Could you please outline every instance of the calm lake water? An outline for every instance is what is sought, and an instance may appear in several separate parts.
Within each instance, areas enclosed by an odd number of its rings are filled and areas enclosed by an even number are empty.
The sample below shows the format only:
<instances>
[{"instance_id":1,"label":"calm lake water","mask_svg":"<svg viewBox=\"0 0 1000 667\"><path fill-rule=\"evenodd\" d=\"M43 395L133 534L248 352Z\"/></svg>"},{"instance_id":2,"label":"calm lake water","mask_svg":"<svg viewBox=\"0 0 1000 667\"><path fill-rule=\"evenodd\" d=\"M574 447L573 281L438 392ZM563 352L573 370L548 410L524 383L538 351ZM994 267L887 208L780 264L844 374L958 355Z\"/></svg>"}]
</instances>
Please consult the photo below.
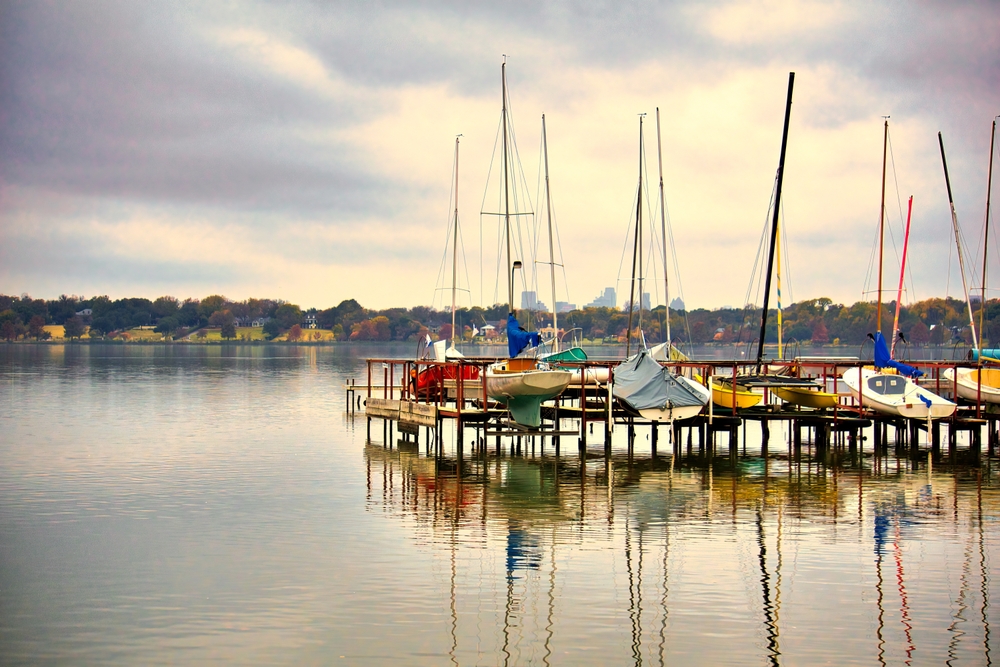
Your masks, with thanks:
<instances>
[{"instance_id":1,"label":"calm lake water","mask_svg":"<svg viewBox=\"0 0 1000 667\"><path fill-rule=\"evenodd\" d=\"M748 428L748 455L732 462L724 451L715 459L652 457L641 430L634 459L626 456L624 429L617 427L612 457L604 457L599 435L585 461L570 447L520 456L455 457L451 444L442 459L426 456L425 445L366 443L365 417L346 415L342 382L361 375L365 356L411 355L410 347L3 345L0 356L0 664L331 664L336 665L989 664L1000 648L992 599L1000 565L1000 484L994 459L975 465L871 456L837 463L788 459L781 429L772 426L770 458L761 459L753 425Z\"/></svg>"}]
</instances>

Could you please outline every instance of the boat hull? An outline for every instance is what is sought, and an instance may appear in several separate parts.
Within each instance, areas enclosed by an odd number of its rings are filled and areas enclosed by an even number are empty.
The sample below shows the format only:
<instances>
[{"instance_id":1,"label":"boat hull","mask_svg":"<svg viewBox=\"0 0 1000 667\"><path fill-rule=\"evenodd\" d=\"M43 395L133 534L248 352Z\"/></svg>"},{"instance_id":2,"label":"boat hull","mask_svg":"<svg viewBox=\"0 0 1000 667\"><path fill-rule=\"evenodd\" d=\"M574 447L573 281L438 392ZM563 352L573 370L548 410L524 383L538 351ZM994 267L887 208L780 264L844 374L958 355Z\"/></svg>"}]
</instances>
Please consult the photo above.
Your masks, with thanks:
<instances>
[{"instance_id":1,"label":"boat hull","mask_svg":"<svg viewBox=\"0 0 1000 667\"><path fill-rule=\"evenodd\" d=\"M957 405L919 386L909 378L899 375L886 373L870 368L853 368L846 371L842 377L854 397L860 401L862 405L881 413L915 419L941 419L949 417L955 412Z\"/></svg>"},{"instance_id":2,"label":"boat hull","mask_svg":"<svg viewBox=\"0 0 1000 667\"><path fill-rule=\"evenodd\" d=\"M731 381L721 382L713 380L711 384L712 396L712 401L715 405L725 409L732 410L735 404L736 409L747 409L760 403L763 399L763 394L751 391L737 383L734 390Z\"/></svg>"},{"instance_id":3,"label":"boat hull","mask_svg":"<svg viewBox=\"0 0 1000 667\"><path fill-rule=\"evenodd\" d=\"M675 376L677 380L699 395L703 397L704 401L703 405L685 406L671 406L663 408L652 408L639 410L639 414L644 418L653 421L670 422L692 418L698 415L708 403L710 394L709 390L699 383L682 376Z\"/></svg>"},{"instance_id":4,"label":"boat hull","mask_svg":"<svg viewBox=\"0 0 1000 667\"><path fill-rule=\"evenodd\" d=\"M1000 404L1000 369L994 368L975 369L971 368L949 368L944 371L942 375L945 379L955 384L955 391L957 395L971 402L983 402Z\"/></svg>"},{"instance_id":5,"label":"boat hull","mask_svg":"<svg viewBox=\"0 0 1000 667\"><path fill-rule=\"evenodd\" d=\"M520 370L506 370L504 363L491 366L486 370L487 396L506 405L515 423L532 428L538 428L541 424L541 404L559 395L571 383L572 373L566 370L539 368Z\"/></svg>"},{"instance_id":6,"label":"boat hull","mask_svg":"<svg viewBox=\"0 0 1000 667\"><path fill-rule=\"evenodd\" d=\"M837 406L839 398L837 394L828 392L808 389L800 387L772 387L771 392L783 401L795 405L816 409L829 409Z\"/></svg>"}]
</instances>

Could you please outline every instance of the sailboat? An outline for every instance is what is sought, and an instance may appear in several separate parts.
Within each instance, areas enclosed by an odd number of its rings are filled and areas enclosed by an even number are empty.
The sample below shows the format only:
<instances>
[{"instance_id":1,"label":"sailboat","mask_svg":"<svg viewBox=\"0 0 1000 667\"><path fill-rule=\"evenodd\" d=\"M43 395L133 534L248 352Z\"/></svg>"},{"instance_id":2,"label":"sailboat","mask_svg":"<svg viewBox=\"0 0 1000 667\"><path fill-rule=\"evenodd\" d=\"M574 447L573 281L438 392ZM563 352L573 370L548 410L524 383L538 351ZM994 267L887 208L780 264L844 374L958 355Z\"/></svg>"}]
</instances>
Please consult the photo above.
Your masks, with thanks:
<instances>
[{"instance_id":1,"label":"sailboat","mask_svg":"<svg viewBox=\"0 0 1000 667\"><path fill-rule=\"evenodd\" d=\"M694 380L673 373L653 359L648 349L643 348L614 368L612 393L628 411L650 420L670 423L675 420L695 417L711 399L709 390ZM630 346L632 330L632 314L635 302L636 274L637 262L641 281L642 225L642 198L644 157L643 130L643 115L640 115L639 148L639 177L629 313L627 351Z\"/></svg>"},{"instance_id":2,"label":"sailboat","mask_svg":"<svg viewBox=\"0 0 1000 667\"><path fill-rule=\"evenodd\" d=\"M542 136L544 164L550 275L553 331L554 335L550 343L552 351L538 358L559 368L561 363L587 361L588 357L585 351L580 347L576 346L563 350L559 349L557 296L556 292L554 242L547 142L545 115L542 114ZM590 368L575 366L569 366L565 368L571 372L571 386L578 386L585 384L606 384L610 378L609 368Z\"/></svg>"},{"instance_id":3,"label":"sailboat","mask_svg":"<svg viewBox=\"0 0 1000 667\"><path fill-rule=\"evenodd\" d=\"M451 332L448 348L444 340L431 344L428 337L428 346L433 352L435 362L455 361L466 357L456 347L457 334L456 323L457 301L457 281L459 230L458 187L460 134L455 139L454 178L454 192L455 204L452 227L453 237L452 247ZM460 367L463 380L477 380L479 376L479 367L468 365L445 364L430 366L419 372L412 371L411 387L417 398L431 399L437 397L444 385L444 380L455 380L458 376Z\"/></svg>"},{"instance_id":4,"label":"sailboat","mask_svg":"<svg viewBox=\"0 0 1000 667\"><path fill-rule=\"evenodd\" d=\"M973 357L981 365L977 368L952 368L944 371L943 377L948 380L954 382L956 395L973 402L1000 403L1000 368L982 368L982 360L997 361L1000 349L982 350L977 337L963 268L962 273L969 313L974 348ZM985 287L986 283L987 256L992 177L993 158L995 139L996 119L993 119L991 136L985 226L984 235L983 266L979 333L982 334L982 327L986 304ZM962 258L957 219L953 202L941 134L939 133L941 152L959 256L960 266L962 266Z\"/></svg>"},{"instance_id":5,"label":"sailboat","mask_svg":"<svg viewBox=\"0 0 1000 667\"><path fill-rule=\"evenodd\" d=\"M882 311L882 283L885 207L885 182L888 139L888 118L884 124L884 134L881 202L879 232L879 259L876 331L873 337L874 345L874 365L847 369L841 377L854 396L864 406L885 414L910 418L937 419L949 417L956 411L957 405L921 387L913 379L923 374L914 367L894 361L881 331Z\"/></svg>"},{"instance_id":6,"label":"sailboat","mask_svg":"<svg viewBox=\"0 0 1000 667\"><path fill-rule=\"evenodd\" d=\"M795 406L822 410L835 408L839 402L838 394L821 390L819 387L783 386L776 386L771 388L772 393L784 402ZM777 268L776 274L777 284L777 291L778 358L783 358L782 336L783 332L781 296L781 246L780 239L781 235L779 231L775 252Z\"/></svg>"},{"instance_id":7,"label":"sailboat","mask_svg":"<svg viewBox=\"0 0 1000 667\"><path fill-rule=\"evenodd\" d=\"M511 251L512 237L510 204L509 121L507 107L506 62L502 66L502 135L504 203L504 217L506 248L509 314L507 324L507 333L509 358L488 366L485 373L487 396L507 406L514 423L529 428L538 428L541 424L541 404L559 395L569 384L572 378L571 371L552 368L549 364L534 358L518 358L519 354L530 345L537 347L540 341L538 334L525 332L517 322L513 294L513 271L521 267L521 262L513 260Z\"/></svg>"},{"instance_id":8,"label":"sailboat","mask_svg":"<svg viewBox=\"0 0 1000 667\"><path fill-rule=\"evenodd\" d=\"M789 75L781 145L775 185L775 194L768 249L768 259L765 277L764 295L758 344L754 373L738 376L735 380L729 379L713 378L712 386L713 402L721 407L741 409L754 406L763 399L763 395L753 391L754 388L766 388L773 391L777 388L792 387L803 389L819 388L814 380L762 372L763 364L763 355L772 278L774 271L775 256L778 244L778 228L784 170L795 76L793 71Z\"/></svg>"}]
</instances>

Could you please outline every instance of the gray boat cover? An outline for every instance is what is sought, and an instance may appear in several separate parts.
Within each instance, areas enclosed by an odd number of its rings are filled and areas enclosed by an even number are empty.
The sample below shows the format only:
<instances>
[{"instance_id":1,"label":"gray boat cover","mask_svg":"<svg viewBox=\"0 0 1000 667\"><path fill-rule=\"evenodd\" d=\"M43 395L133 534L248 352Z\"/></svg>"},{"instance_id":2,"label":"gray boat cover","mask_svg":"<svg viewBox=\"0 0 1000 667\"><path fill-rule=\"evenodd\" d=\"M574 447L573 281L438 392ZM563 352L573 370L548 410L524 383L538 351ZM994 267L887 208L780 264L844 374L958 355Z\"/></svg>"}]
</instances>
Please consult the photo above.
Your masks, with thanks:
<instances>
[{"instance_id":1,"label":"gray boat cover","mask_svg":"<svg viewBox=\"0 0 1000 667\"><path fill-rule=\"evenodd\" d=\"M680 381L673 373L652 359L647 351L642 351L619 364L614 370L613 396L627 403L635 410L655 408L660 409L672 406L676 407L704 405L705 400Z\"/></svg>"}]
</instances>

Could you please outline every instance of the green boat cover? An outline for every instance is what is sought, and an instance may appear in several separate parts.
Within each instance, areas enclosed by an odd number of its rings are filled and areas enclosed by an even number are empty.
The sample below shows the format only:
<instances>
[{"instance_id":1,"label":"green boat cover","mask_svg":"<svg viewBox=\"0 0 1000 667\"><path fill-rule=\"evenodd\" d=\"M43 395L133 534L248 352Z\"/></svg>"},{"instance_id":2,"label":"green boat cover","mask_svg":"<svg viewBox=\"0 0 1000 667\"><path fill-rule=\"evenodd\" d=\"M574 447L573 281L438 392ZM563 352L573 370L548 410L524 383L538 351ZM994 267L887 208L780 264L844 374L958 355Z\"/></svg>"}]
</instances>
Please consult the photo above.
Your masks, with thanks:
<instances>
[{"instance_id":1,"label":"green boat cover","mask_svg":"<svg viewBox=\"0 0 1000 667\"><path fill-rule=\"evenodd\" d=\"M588 359L587 355L583 349L578 347L574 347L569 349L542 356L541 360L551 363L568 362L582 362Z\"/></svg>"}]
</instances>

